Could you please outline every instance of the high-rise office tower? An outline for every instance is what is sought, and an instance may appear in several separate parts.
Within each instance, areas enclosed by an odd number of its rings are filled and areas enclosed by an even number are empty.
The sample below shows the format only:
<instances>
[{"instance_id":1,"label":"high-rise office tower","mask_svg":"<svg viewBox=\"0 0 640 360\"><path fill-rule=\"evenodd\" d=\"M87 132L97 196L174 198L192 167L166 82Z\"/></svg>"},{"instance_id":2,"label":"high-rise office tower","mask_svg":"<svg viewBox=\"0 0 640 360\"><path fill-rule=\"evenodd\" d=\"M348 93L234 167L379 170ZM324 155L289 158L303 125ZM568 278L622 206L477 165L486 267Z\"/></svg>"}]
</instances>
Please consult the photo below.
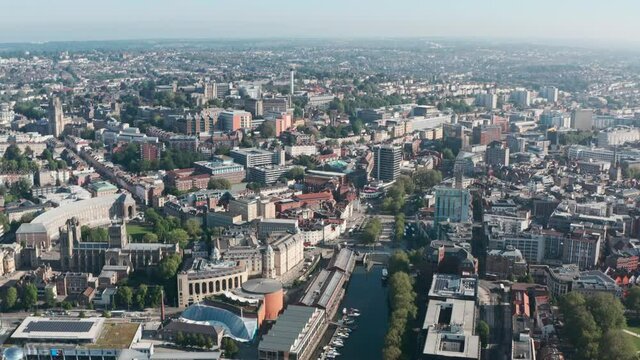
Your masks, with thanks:
<instances>
[{"instance_id":1,"label":"high-rise office tower","mask_svg":"<svg viewBox=\"0 0 640 360\"><path fill-rule=\"evenodd\" d=\"M401 147L390 145L378 145L373 148L374 154L374 167L372 173L373 177L382 181L394 181L400 174L400 164L402 160L402 151Z\"/></svg>"},{"instance_id":2,"label":"high-rise office tower","mask_svg":"<svg viewBox=\"0 0 640 360\"><path fill-rule=\"evenodd\" d=\"M554 103L558 101L558 95L559 93L558 88L551 86L546 86L541 89L540 94L543 97L550 103Z\"/></svg>"},{"instance_id":3,"label":"high-rise office tower","mask_svg":"<svg viewBox=\"0 0 640 360\"><path fill-rule=\"evenodd\" d=\"M593 126L593 113L591 109L579 109L574 111L572 114L571 123L571 128L579 130L591 130Z\"/></svg>"},{"instance_id":4,"label":"high-rise office tower","mask_svg":"<svg viewBox=\"0 0 640 360\"><path fill-rule=\"evenodd\" d=\"M436 223L443 221L460 222L470 222L472 213L471 210L471 195L469 190L460 188L453 188L441 186L435 188L435 219Z\"/></svg>"},{"instance_id":5,"label":"high-rise office tower","mask_svg":"<svg viewBox=\"0 0 640 360\"><path fill-rule=\"evenodd\" d=\"M64 129L64 116L62 108L62 103L58 97L52 97L49 104L48 115L50 134L54 135L57 138L63 133Z\"/></svg>"}]
</instances>

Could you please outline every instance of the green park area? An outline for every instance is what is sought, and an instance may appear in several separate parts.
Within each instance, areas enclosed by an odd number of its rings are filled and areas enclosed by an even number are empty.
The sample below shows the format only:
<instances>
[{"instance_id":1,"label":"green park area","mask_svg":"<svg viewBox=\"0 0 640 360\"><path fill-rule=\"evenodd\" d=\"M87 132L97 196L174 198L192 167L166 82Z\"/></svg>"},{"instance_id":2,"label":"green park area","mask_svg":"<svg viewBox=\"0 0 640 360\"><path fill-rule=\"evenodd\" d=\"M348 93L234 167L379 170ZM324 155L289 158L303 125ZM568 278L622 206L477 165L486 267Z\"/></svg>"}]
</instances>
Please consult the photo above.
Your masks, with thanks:
<instances>
[{"instance_id":1,"label":"green park area","mask_svg":"<svg viewBox=\"0 0 640 360\"><path fill-rule=\"evenodd\" d=\"M126 225L127 229L127 234L132 238L134 242L143 242L143 238L145 234L149 233L153 233L153 229L150 225L140 224L135 224L129 223Z\"/></svg>"}]
</instances>

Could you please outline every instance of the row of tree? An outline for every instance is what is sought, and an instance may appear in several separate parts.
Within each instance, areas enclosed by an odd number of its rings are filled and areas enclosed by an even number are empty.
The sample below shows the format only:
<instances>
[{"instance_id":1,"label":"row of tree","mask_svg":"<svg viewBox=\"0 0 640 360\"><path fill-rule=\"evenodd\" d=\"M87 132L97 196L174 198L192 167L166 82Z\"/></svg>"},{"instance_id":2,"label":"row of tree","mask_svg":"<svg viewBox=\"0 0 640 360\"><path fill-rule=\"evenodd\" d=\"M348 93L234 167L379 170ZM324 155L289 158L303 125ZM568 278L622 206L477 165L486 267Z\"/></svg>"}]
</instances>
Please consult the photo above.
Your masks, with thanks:
<instances>
[{"instance_id":1,"label":"row of tree","mask_svg":"<svg viewBox=\"0 0 640 360\"><path fill-rule=\"evenodd\" d=\"M378 239L382 230L382 226L381 221L377 218L371 218L368 222L363 231L361 235L361 239L363 243L368 244L374 244Z\"/></svg>"},{"instance_id":2,"label":"row of tree","mask_svg":"<svg viewBox=\"0 0 640 360\"><path fill-rule=\"evenodd\" d=\"M622 331L626 323L624 315L624 308L621 302L611 294L599 293L586 297L576 292L569 292L560 299L560 310L564 319L563 335L573 346L576 352L576 358L590 360L606 360L610 359L627 360L637 359L634 345L629 336L625 335Z\"/></svg>"},{"instance_id":3,"label":"row of tree","mask_svg":"<svg viewBox=\"0 0 640 360\"><path fill-rule=\"evenodd\" d=\"M169 171L178 168L190 168L195 161L199 161L204 159L204 155L196 152L182 151L177 151L170 149L163 151L159 160L141 160L140 151L140 145L135 143L130 143L123 149L113 153L111 159L113 163L123 166L127 171L135 173L161 169Z\"/></svg>"},{"instance_id":4,"label":"row of tree","mask_svg":"<svg viewBox=\"0 0 640 360\"><path fill-rule=\"evenodd\" d=\"M212 338L201 334L193 334L189 333L185 334L179 331L175 338L174 342L178 345L184 347L196 347L210 349L214 347L214 342Z\"/></svg>"},{"instance_id":5,"label":"row of tree","mask_svg":"<svg viewBox=\"0 0 640 360\"><path fill-rule=\"evenodd\" d=\"M389 268L391 275L389 282L389 293L391 309L390 322L385 339L383 351L383 360L396 360L401 358L408 339L408 331L417 314L416 298L416 294L413 288L412 280L409 274L410 263L408 255L404 251L400 251L393 254L389 264Z\"/></svg>"},{"instance_id":6,"label":"row of tree","mask_svg":"<svg viewBox=\"0 0 640 360\"><path fill-rule=\"evenodd\" d=\"M130 309L132 306L139 310L143 310L145 308L156 308L161 305L162 297L162 288L159 286L155 286L149 287L142 283L136 290L128 286L119 286L115 296L115 303L117 307Z\"/></svg>"},{"instance_id":7,"label":"row of tree","mask_svg":"<svg viewBox=\"0 0 640 360\"><path fill-rule=\"evenodd\" d=\"M20 289L20 295L17 287L13 286L8 288L3 295L2 300L2 307L3 311L11 311L20 308L28 310L34 307L37 303L38 299L38 295L36 286L32 283L28 283Z\"/></svg>"}]
</instances>

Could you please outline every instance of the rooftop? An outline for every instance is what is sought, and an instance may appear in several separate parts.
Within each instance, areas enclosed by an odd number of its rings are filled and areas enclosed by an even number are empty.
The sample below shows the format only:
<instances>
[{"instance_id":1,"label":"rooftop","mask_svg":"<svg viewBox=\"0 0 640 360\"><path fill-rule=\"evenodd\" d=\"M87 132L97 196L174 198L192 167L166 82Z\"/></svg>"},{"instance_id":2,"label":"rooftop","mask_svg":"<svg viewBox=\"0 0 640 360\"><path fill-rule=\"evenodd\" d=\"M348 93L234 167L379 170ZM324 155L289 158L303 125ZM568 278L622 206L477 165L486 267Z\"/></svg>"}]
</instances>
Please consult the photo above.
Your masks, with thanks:
<instances>
[{"instance_id":1,"label":"rooftop","mask_svg":"<svg viewBox=\"0 0 640 360\"><path fill-rule=\"evenodd\" d=\"M457 275L443 274L434 274L434 276L429 293L429 299L438 298L450 298L471 299L475 299L477 291L477 279L470 277L461 277Z\"/></svg>"},{"instance_id":2,"label":"rooftop","mask_svg":"<svg viewBox=\"0 0 640 360\"><path fill-rule=\"evenodd\" d=\"M141 324L136 323L117 322L119 323L105 323L97 340L91 347L100 348L125 349L130 347L133 342L140 325Z\"/></svg>"},{"instance_id":3,"label":"rooftop","mask_svg":"<svg viewBox=\"0 0 640 360\"><path fill-rule=\"evenodd\" d=\"M242 285L242 289L247 292L252 293L267 294L276 292L282 289L282 283L276 280L263 278L257 278L246 281Z\"/></svg>"},{"instance_id":4,"label":"rooftop","mask_svg":"<svg viewBox=\"0 0 640 360\"><path fill-rule=\"evenodd\" d=\"M11 337L13 339L17 339L33 341L48 341L73 340L81 342L95 342L103 326L105 318L67 319L54 319L29 316L20 324Z\"/></svg>"},{"instance_id":5,"label":"rooftop","mask_svg":"<svg viewBox=\"0 0 640 360\"><path fill-rule=\"evenodd\" d=\"M301 334L307 331L307 326L314 314L318 309L311 307L290 305L278 319L276 323L271 329L263 338L259 345L259 349L266 349L276 351L288 352L292 351L298 340Z\"/></svg>"}]
</instances>

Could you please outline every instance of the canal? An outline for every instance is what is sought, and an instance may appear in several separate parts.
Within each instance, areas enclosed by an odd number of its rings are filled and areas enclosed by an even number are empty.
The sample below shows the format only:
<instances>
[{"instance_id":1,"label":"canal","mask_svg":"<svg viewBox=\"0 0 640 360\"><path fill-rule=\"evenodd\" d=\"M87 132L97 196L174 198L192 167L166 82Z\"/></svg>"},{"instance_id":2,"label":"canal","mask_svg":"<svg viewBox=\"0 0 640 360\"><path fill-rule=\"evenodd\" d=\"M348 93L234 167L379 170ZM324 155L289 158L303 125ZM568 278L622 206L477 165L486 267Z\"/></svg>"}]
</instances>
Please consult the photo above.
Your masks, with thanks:
<instances>
[{"instance_id":1,"label":"canal","mask_svg":"<svg viewBox=\"0 0 640 360\"><path fill-rule=\"evenodd\" d=\"M351 333L350 337L344 341L344 347L337 350L342 354L336 359L382 359L382 350L385 336L388 326L388 314L387 287L383 285L381 279L383 266L375 265L368 273L363 266L356 266L351 277L340 309L345 308L354 308L359 309L361 314L356 320L357 329Z\"/></svg>"}]
</instances>

